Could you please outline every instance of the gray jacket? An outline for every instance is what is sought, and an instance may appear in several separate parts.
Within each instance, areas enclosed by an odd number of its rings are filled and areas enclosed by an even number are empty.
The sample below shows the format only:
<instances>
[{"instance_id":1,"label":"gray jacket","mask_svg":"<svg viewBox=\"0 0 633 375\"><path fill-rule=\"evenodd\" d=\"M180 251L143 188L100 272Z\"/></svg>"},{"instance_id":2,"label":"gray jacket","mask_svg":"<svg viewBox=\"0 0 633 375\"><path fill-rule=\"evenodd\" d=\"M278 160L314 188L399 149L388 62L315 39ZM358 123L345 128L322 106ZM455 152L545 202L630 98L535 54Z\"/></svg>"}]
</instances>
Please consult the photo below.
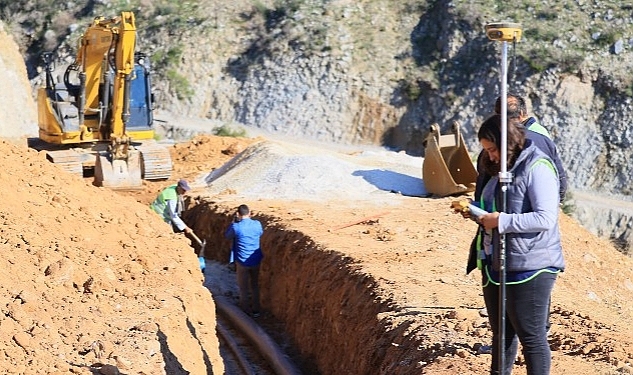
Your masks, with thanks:
<instances>
[{"instance_id":1,"label":"gray jacket","mask_svg":"<svg viewBox=\"0 0 633 375\"><path fill-rule=\"evenodd\" d=\"M561 244L558 220L559 206L559 182L556 169L552 160L528 140L511 171L513 178L512 183L508 184L508 189L506 199L506 208L499 216L499 224L497 230L493 230L493 240L495 257L493 267L498 270L499 266L500 233L506 235L506 263L507 271L512 272L537 270L549 267L553 267L563 270L565 266ZM502 197L500 189L495 189L497 207L501 207ZM489 182L498 184L497 176ZM490 201L492 197L483 196L486 201Z\"/></svg>"}]
</instances>

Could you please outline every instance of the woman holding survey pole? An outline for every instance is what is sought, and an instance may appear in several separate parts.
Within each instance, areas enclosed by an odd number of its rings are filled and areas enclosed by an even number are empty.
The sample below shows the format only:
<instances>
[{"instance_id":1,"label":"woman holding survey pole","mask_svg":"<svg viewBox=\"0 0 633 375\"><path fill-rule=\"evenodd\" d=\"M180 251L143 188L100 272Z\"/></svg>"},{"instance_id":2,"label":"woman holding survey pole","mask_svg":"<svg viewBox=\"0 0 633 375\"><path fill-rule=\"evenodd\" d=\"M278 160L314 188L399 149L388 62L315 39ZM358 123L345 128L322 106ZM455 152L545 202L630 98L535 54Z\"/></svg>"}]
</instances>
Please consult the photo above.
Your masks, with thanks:
<instances>
[{"instance_id":1,"label":"woman holding survey pole","mask_svg":"<svg viewBox=\"0 0 633 375\"><path fill-rule=\"evenodd\" d=\"M500 212L504 202L499 181L501 145L501 116L493 115L483 123L478 133L478 137L484 151L482 157L486 173L492 177L483 188L480 202L471 202L488 212L475 218L481 227L478 250L478 264L483 274L483 294L493 335L491 374L510 375L517 354L518 340L522 344L528 375L545 375L550 373L551 354L547 340L548 307L552 290L558 273L564 270L565 265L562 252L558 222L559 203L557 170L552 160L525 137L525 131L515 119L507 122L507 170L512 176L512 182L507 185L505 208L504 212ZM499 314L500 255L501 235L505 235L506 297L505 316L504 369L499 369L499 336L501 332Z\"/></svg>"}]
</instances>

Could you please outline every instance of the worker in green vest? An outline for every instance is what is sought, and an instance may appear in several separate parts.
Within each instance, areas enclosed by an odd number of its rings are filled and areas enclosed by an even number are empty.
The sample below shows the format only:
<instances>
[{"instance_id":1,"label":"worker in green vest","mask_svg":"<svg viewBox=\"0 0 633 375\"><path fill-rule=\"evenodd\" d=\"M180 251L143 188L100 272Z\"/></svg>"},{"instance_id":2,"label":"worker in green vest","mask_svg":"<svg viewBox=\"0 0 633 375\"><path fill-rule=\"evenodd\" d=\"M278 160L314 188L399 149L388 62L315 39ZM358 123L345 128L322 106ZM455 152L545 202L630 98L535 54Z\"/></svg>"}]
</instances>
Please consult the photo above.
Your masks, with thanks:
<instances>
[{"instance_id":1,"label":"worker in green vest","mask_svg":"<svg viewBox=\"0 0 633 375\"><path fill-rule=\"evenodd\" d=\"M194 233L184 222L180 217L181 214L184 209L184 201L183 194L191 189L188 183L185 179L180 179L177 184L171 185L166 188L161 192L150 206L152 209L162 217L164 221L172 225L172 229L177 233L182 232L186 234Z\"/></svg>"}]
</instances>

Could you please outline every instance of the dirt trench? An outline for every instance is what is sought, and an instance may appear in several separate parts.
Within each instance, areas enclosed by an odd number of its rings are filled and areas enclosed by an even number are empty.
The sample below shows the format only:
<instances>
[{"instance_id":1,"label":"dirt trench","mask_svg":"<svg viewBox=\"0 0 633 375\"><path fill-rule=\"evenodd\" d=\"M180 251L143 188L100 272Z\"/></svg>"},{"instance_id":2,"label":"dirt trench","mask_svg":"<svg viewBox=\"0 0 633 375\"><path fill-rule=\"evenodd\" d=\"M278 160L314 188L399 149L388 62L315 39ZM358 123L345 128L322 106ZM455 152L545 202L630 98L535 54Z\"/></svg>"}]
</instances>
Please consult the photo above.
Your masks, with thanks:
<instances>
[{"instance_id":1,"label":"dirt trench","mask_svg":"<svg viewBox=\"0 0 633 375\"><path fill-rule=\"evenodd\" d=\"M361 272L354 259L321 245L307 235L284 224L276 216L256 214L255 218L261 221L265 229L260 243L265 254L260 275L262 308L284 323L286 333L297 347L302 363L296 363L305 373L338 374L403 374L420 373L422 365L430 362L447 349L419 341L419 336L411 333L423 331L421 327L414 328L410 322L394 326L388 316L399 308L388 299L381 296L378 285L372 276ZM224 229L231 223L234 207L215 202L211 199L199 197L193 206L182 215L184 219L200 237L206 239L208 244L205 257L225 264L229 256L230 242L223 237Z\"/></svg>"}]
</instances>

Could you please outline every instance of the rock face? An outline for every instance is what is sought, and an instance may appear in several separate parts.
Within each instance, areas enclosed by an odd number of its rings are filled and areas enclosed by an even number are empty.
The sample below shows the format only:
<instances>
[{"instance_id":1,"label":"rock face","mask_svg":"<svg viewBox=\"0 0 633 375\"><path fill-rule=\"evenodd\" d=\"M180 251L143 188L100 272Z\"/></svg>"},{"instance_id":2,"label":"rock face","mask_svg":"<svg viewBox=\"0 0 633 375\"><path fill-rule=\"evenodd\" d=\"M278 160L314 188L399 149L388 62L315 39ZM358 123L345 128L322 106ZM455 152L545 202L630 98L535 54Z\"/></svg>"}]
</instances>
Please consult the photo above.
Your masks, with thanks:
<instances>
[{"instance_id":1,"label":"rock face","mask_svg":"<svg viewBox=\"0 0 633 375\"><path fill-rule=\"evenodd\" d=\"M586 228L596 235L610 239L616 247L626 254L631 254L631 249L633 249L633 238L631 228L633 228L633 201L625 197L611 197L599 196L590 192L574 192L574 212L573 216Z\"/></svg>"},{"instance_id":2,"label":"rock face","mask_svg":"<svg viewBox=\"0 0 633 375\"><path fill-rule=\"evenodd\" d=\"M263 16L245 5L218 9L214 16L227 22L246 9L250 11L248 21L240 24L225 24L207 30L209 43L202 45L194 34L182 40L184 51L180 70L191 84L195 95L183 101L175 95L161 96L160 105L177 109L181 113L229 122L236 122L285 134L308 137L330 142L383 144L416 155L424 155L423 140L431 124L437 122L446 131L454 120L460 122L471 151L479 149L475 134L480 123L492 110L492 106L500 91L500 72L501 44L485 39L482 22L464 16L448 2L440 2L421 10L407 13L403 4L387 9L378 2L365 1L358 4L339 1L324 7L320 16L308 14L309 9L300 7L277 18ZM571 69L561 63L536 70L529 66L535 63L522 56L509 60L517 65L509 72L508 89L526 97L529 109L551 132L570 177L571 188L629 195L632 167L629 162L633 135L627 130L633 117L633 105L622 80L608 69L617 70L623 55L632 53L627 47L617 56L609 54L609 47L588 49L585 58ZM516 47L519 54L541 40L528 35ZM227 41L224 37L229 29L238 35ZM365 18L372 20L365 29L358 23ZM319 38L322 48L314 46ZM320 29L323 34L309 35Z\"/></svg>"},{"instance_id":3,"label":"rock face","mask_svg":"<svg viewBox=\"0 0 633 375\"><path fill-rule=\"evenodd\" d=\"M0 87L3 88L0 97L1 101L0 106L0 134L6 138L18 138L22 136L32 136L37 135L37 112L26 73L24 60L19 51L18 46L10 35L7 34L4 28L4 24L0 20L0 69L3 73L0 76Z\"/></svg>"}]
</instances>

